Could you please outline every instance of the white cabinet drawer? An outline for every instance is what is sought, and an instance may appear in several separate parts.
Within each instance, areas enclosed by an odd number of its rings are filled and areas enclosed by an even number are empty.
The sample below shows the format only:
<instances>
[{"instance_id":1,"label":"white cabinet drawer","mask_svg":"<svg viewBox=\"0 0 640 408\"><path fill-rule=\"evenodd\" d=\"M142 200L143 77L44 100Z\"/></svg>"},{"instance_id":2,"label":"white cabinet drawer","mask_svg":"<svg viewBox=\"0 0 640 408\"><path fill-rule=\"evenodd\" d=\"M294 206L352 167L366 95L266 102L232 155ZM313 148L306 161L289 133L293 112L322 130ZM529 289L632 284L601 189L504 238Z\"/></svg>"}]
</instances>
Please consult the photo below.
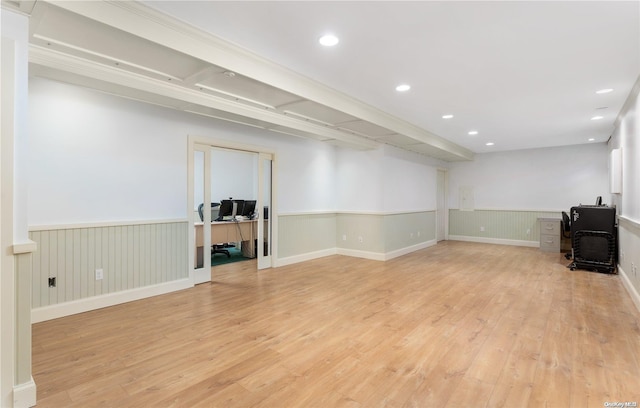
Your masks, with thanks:
<instances>
[{"instance_id":1,"label":"white cabinet drawer","mask_svg":"<svg viewBox=\"0 0 640 408\"><path fill-rule=\"evenodd\" d=\"M540 248L542 251L553 252L560 252L560 237L555 235L547 235L545 234L540 236Z\"/></svg>"},{"instance_id":2,"label":"white cabinet drawer","mask_svg":"<svg viewBox=\"0 0 640 408\"><path fill-rule=\"evenodd\" d=\"M556 221L542 221L540 224L540 234L543 235L543 234L558 235L560 234L560 222Z\"/></svg>"},{"instance_id":3,"label":"white cabinet drawer","mask_svg":"<svg viewBox=\"0 0 640 408\"><path fill-rule=\"evenodd\" d=\"M552 218L539 218L540 238L540 250L546 252L560 252L561 248L561 220Z\"/></svg>"}]
</instances>

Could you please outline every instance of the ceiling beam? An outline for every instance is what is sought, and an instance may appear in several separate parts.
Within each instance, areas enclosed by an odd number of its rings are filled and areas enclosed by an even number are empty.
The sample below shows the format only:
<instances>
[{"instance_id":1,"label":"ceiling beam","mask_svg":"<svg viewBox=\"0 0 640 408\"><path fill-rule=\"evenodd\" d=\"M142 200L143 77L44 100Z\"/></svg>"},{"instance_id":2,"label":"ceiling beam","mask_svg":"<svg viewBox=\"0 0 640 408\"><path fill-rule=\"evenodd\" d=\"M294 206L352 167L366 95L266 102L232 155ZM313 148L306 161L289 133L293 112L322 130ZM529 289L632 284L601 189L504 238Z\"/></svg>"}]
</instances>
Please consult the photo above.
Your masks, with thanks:
<instances>
[{"instance_id":1,"label":"ceiling beam","mask_svg":"<svg viewBox=\"0 0 640 408\"><path fill-rule=\"evenodd\" d=\"M473 152L424 129L405 121L309 78L286 68L208 33L190 26L162 13L137 2L110 1L51 2L62 8L175 50L283 90L359 118L434 147L465 160L473 160Z\"/></svg>"}]
</instances>

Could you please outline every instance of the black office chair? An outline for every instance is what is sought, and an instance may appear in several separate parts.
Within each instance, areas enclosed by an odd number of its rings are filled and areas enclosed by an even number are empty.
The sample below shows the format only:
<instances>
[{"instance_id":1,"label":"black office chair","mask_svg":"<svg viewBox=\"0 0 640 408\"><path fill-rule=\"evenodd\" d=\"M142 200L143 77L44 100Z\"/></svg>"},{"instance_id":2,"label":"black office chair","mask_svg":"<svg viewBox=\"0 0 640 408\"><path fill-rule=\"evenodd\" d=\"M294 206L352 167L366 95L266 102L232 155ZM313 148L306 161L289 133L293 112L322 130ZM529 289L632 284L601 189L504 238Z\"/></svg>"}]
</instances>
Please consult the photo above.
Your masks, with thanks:
<instances>
[{"instance_id":1,"label":"black office chair","mask_svg":"<svg viewBox=\"0 0 640 408\"><path fill-rule=\"evenodd\" d=\"M229 247L228 244L214 244L211 248L212 255L215 255L216 253L225 254L229 259L231 256L230 251L224 248ZM214 221L217 217L218 208L220 207L220 203L211 203L211 221ZM203 213L203 209L204 203L201 203L198 207L198 211L201 221L204 221ZM216 217L213 215L216 214Z\"/></svg>"},{"instance_id":2,"label":"black office chair","mask_svg":"<svg viewBox=\"0 0 640 408\"><path fill-rule=\"evenodd\" d=\"M562 233L563 237L567 238L571 238L571 224L569 215L566 212L562 211Z\"/></svg>"},{"instance_id":3,"label":"black office chair","mask_svg":"<svg viewBox=\"0 0 640 408\"><path fill-rule=\"evenodd\" d=\"M569 215L564 211L562 211L562 215L561 228L562 237L566 238L571 239L571 223ZM565 254L565 259L570 259L571 257L571 252Z\"/></svg>"}]
</instances>

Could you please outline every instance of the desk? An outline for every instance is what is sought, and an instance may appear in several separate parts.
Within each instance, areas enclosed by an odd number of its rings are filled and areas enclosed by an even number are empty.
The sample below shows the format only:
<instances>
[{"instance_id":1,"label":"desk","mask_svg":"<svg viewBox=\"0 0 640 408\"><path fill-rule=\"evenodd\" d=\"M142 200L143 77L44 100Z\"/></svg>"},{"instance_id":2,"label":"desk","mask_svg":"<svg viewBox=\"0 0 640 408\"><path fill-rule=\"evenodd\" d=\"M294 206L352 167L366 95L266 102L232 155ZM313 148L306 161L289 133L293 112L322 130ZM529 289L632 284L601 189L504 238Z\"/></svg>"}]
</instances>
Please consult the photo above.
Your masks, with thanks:
<instances>
[{"instance_id":1,"label":"desk","mask_svg":"<svg viewBox=\"0 0 640 408\"><path fill-rule=\"evenodd\" d=\"M232 242L242 242L242 252L244 257L254 258L256 255L254 242L257 236L257 220L243 220L241 221L225 221L217 222L215 221L211 223L211 240L212 244L216 244ZM195 241L197 265L202 265L201 261L203 254L204 239L203 226L203 222L198 222L194 224L195 228Z\"/></svg>"}]
</instances>

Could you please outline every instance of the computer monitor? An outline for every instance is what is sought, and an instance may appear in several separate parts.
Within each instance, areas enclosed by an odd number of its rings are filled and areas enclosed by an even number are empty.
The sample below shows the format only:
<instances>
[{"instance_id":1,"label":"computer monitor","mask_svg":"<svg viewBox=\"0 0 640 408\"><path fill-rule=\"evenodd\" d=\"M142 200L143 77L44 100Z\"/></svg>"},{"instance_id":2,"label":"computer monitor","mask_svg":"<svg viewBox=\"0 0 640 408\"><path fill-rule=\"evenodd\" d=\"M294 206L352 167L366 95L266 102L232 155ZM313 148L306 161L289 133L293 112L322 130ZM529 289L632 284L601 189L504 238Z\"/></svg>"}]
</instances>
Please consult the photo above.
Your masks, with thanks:
<instances>
[{"instance_id":1,"label":"computer monitor","mask_svg":"<svg viewBox=\"0 0 640 408\"><path fill-rule=\"evenodd\" d=\"M217 221L220 221L226 218L227 219L234 217L241 212L244 204L244 200L237 200L229 199L227 200L221 200L220 208L218 216Z\"/></svg>"},{"instance_id":2,"label":"computer monitor","mask_svg":"<svg viewBox=\"0 0 640 408\"><path fill-rule=\"evenodd\" d=\"M242 209L241 215L245 217L250 218L254 215L256 204L256 200L244 200L244 205Z\"/></svg>"}]
</instances>

